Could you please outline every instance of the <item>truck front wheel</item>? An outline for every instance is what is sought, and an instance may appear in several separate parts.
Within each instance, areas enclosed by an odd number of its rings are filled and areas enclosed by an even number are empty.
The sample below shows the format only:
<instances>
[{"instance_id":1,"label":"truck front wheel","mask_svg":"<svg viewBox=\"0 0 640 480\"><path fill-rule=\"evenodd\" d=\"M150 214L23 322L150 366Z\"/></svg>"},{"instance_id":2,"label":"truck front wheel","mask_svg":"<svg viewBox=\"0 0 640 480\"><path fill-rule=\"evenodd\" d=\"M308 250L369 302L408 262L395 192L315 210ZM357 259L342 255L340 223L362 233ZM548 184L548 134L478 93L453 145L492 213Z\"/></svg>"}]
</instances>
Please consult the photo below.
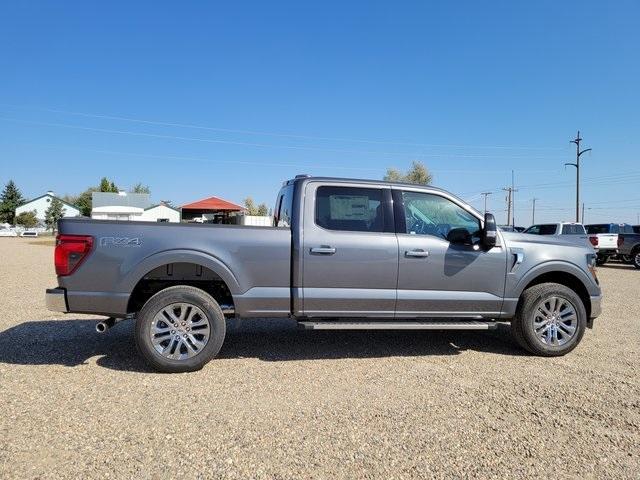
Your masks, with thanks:
<instances>
[{"instance_id":1,"label":"truck front wheel","mask_svg":"<svg viewBox=\"0 0 640 480\"><path fill-rule=\"evenodd\" d=\"M141 355L151 367L160 372L173 373L195 371L200 369L218 354L222 346L226 330L224 314L216 301L207 293L195 287L181 285L167 288L157 293L147 301L140 311L136 322L135 335L136 344Z\"/></svg>"},{"instance_id":2,"label":"truck front wheel","mask_svg":"<svg viewBox=\"0 0 640 480\"><path fill-rule=\"evenodd\" d=\"M517 343L523 348L536 355L545 356L561 356L573 350L581 340L587 324L587 314L581 299L574 291L564 285L553 283L542 283L529 288L522 294L516 313L511 323L511 331Z\"/></svg>"}]
</instances>

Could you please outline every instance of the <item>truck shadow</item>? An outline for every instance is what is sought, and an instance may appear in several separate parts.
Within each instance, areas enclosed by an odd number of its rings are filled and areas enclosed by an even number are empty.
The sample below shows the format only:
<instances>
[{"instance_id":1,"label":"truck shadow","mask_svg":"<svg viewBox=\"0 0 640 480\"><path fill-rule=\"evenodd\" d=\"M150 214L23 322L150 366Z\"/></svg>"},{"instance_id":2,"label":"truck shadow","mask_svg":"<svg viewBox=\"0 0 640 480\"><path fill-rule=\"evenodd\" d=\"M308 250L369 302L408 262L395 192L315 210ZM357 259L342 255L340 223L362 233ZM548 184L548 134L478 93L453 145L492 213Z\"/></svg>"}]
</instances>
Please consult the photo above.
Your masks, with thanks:
<instances>
[{"instance_id":1,"label":"truck shadow","mask_svg":"<svg viewBox=\"0 0 640 480\"><path fill-rule=\"evenodd\" d=\"M295 321L279 319L229 321L225 342L218 358L231 359L255 358L266 361L315 360L350 358L377 358L395 356L457 355L467 350L503 355L526 355L511 342L507 326L494 332L378 331L306 331L298 329ZM138 355L133 338L133 322L127 321L117 324L105 334L100 335L95 332L96 320L71 320L29 321L0 332L0 363L23 365L60 365L72 367L87 364L90 358L99 357L96 364L109 369L125 371L147 372L151 371Z\"/></svg>"}]
</instances>

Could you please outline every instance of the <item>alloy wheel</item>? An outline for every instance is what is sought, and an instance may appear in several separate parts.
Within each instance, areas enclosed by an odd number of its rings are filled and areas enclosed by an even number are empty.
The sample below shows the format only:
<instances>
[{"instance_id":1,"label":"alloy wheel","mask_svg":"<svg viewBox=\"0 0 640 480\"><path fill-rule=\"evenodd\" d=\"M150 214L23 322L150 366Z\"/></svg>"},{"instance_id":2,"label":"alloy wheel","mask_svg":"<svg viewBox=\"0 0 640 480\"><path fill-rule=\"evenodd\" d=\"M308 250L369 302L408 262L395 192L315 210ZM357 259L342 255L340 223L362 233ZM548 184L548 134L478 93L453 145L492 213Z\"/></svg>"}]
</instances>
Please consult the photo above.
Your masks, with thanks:
<instances>
[{"instance_id":1,"label":"alloy wheel","mask_svg":"<svg viewBox=\"0 0 640 480\"><path fill-rule=\"evenodd\" d=\"M578 318L576 310L572 303L563 297L555 296L551 296L539 302L534 311L534 318L533 325L537 339L546 345L555 346L563 346L573 338L576 333L578 324Z\"/></svg>"},{"instance_id":2,"label":"alloy wheel","mask_svg":"<svg viewBox=\"0 0 640 480\"><path fill-rule=\"evenodd\" d=\"M210 326L208 318L200 308L190 303L173 303L161 309L155 316L150 329L151 342L156 351L166 358L176 360L181 360L191 358L201 352L208 343L210 336Z\"/></svg>"}]
</instances>

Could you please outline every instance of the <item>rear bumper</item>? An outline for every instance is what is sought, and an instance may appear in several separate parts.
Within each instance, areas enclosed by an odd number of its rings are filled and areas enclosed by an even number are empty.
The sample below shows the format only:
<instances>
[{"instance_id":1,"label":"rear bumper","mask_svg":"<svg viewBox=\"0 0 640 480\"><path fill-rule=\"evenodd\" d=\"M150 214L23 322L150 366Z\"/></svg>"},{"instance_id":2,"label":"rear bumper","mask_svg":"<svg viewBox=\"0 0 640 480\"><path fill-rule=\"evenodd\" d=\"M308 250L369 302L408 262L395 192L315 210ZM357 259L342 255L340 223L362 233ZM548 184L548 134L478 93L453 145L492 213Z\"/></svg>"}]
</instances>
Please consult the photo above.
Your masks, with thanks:
<instances>
[{"instance_id":1,"label":"rear bumper","mask_svg":"<svg viewBox=\"0 0 640 480\"><path fill-rule=\"evenodd\" d=\"M56 312L61 312L65 313L68 312L68 309L66 297L66 291L61 288L54 288L52 289L47 289L45 296L46 305L48 310Z\"/></svg>"}]
</instances>

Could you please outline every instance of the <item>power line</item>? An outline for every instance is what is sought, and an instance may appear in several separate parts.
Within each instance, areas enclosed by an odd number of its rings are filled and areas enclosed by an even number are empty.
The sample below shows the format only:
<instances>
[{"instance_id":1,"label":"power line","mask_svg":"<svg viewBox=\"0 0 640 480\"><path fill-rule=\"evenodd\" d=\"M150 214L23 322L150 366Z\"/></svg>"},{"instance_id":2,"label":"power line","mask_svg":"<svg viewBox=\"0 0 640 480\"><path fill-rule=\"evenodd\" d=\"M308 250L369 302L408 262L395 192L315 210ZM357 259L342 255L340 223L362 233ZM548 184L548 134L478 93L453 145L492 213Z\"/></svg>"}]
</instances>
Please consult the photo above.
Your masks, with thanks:
<instances>
[{"instance_id":1,"label":"power line","mask_svg":"<svg viewBox=\"0 0 640 480\"><path fill-rule=\"evenodd\" d=\"M5 117L0 117L0 120L27 124L60 128L65 128L104 133L146 137L173 140L245 146L265 148L278 148L298 150L321 151L339 153L366 154L372 155L395 156L400 156L412 159L423 157L446 158L518 158L539 159L545 157L517 156L505 156L499 157L494 155L476 154L431 154L419 152L390 152L344 149L298 145L288 145L268 144L248 142L181 136L130 131L128 130L117 130L60 123L55 123L34 121Z\"/></svg>"},{"instance_id":2,"label":"power line","mask_svg":"<svg viewBox=\"0 0 640 480\"><path fill-rule=\"evenodd\" d=\"M123 121L151 125L193 129L249 135L254 135L301 139L344 142L374 144L422 147L445 148L503 149L554 150L562 150L562 147L547 147L512 145L471 145L449 144L432 144L365 139L330 137L271 132L237 129L223 128L181 123L136 118L125 116L90 113L48 108L31 107L7 104L0 104L5 107L41 111L92 118Z\"/></svg>"}]
</instances>

